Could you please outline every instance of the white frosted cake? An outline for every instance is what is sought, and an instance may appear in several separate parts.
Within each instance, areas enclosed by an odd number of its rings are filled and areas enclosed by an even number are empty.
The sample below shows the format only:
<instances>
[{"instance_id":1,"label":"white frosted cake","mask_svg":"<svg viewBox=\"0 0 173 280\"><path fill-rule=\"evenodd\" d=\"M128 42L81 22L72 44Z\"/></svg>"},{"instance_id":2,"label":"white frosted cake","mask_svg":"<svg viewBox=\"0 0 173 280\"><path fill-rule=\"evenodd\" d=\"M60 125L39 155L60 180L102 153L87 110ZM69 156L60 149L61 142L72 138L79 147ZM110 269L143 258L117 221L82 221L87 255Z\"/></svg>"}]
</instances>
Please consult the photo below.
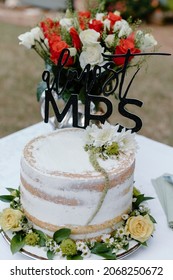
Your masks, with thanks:
<instances>
[{"instance_id":1,"label":"white frosted cake","mask_svg":"<svg viewBox=\"0 0 173 280\"><path fill-rule=\"evenodd\" d=\"M21 182L20 187L22 204L26 217L33 223L35 228L40 229L47 234L51 236L58 229L66 227L72 229L72 238L77 239L98 238L104 233L110 233L122 219L122 215L126 213L131 209L132 202L133 182L135 161L134 151L127 153L122 152L116 157L110 157L105 160L98 158L99 164L105 171L109 178L109 186L104 199L98 212L93 216L104 190L105 182L105 178L102 173L96 171L90 161L89 154L84 148L84 138L85 130L74 128L69 129L61 129L47 135L36 138L29 142L24 149L21 161Z\"/></svg>"}]
</instances>

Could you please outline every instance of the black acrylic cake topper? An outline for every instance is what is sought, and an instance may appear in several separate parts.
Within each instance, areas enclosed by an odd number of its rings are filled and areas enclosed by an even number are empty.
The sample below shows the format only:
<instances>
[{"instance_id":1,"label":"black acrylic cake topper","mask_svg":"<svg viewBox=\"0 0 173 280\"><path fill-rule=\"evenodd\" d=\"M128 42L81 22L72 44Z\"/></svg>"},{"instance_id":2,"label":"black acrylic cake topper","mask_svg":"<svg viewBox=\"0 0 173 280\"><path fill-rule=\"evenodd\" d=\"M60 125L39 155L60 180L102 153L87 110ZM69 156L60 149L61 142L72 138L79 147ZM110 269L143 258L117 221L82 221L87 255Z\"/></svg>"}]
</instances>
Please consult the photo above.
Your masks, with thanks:
<instances>
[{"instance_id":1,"label":"black acrylic cake topper","mask_svg":"<svg viewBox=\"0 0 173 280\"><path fill-rule=\"evenodd\" d=\"M111 101L107 97L113 93L114 91L118 89L118 97L119 101L118 108L119 113L123 116L134 121L135 125L132 129L131 127L132 132L137 132L141 129L142 125L142 120L136 115L126 110L125 106L129 104L137 106L142 108L143 102L137 99L127 98L127 95L131 85L138 72L141 68L137 68L131 79L124 92L123 91L123 86L130 56L131 57L137 56L156 55L172 55L167 53L140 53L132 54L129 49L126 54L106 55L102 55L109 60L102 66L95 65L93 69L90 64L87 64L81 73L79 75L76 70L68 69L67 78L65 83L63 87L60 87L59 84L61 77L61 73L70 56L70 51L67 49L63 49L61 53L60 57L57 64L56 71L52 82L51 77L49 70L45 70L42 75L42 79L46 84L47 87L45 91L45 114L44 121L47 123L49 119L49 103L51 103L55 115L58 122L62 122L62 121L72 105L72 113L73 123L72 123L74 127L79 127L78 122L78 93L72 93L64 108L62 112L59 111L57 104L53 95L54 91L59 97L64 92L68 83L74 81L80 82L81 80L85 78L85 109L84 113L85 119L84 126L81 128L85 128L90 124L90 120L94 120L99 121L103 124L111 115L113 110L113 106ZM109 72L109 76L102 86L102 95L96 95L92 94L92 89L95 83L97 78L101 75L103 69ZM106 106L106 112L101 115L95 114L91 114L91 106L92 102L95 103L103 102ZM115 66L114 62L110 60L119 57L124 57L125 61L121 68L114 70L113 67ZM112 84L112 81L116 81L115 82L114 86L108 89L110 84ZM123 128L120 124L120 129ZM91 77L91 72L92 74L92 80Z\"/></svg>"}]
</instances>

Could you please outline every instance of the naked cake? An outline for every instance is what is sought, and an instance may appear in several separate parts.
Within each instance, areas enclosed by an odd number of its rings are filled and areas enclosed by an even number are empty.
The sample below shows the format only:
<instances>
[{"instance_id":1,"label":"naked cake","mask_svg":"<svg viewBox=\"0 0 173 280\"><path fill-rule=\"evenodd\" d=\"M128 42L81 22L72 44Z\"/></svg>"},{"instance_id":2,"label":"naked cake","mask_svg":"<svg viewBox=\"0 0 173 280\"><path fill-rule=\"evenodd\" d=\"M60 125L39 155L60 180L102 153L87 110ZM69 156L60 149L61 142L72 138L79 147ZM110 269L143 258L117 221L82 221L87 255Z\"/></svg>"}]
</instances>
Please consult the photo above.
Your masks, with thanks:
<instances>
[{"instance_id":1,"label":"naked cake","mask_svg":"<svg viewBox=\"0 0 173 280\"><path fill-rule=\"evenodd\" d=\"M135 144L132 139L132 134L129 132L118 133L116 127L106 124L106 128L99 129L94 126L85 130L76 128L70 128L57 130L49 134L35 138L26 145L23 152L21 160L21 182L20 186L21 196L21 201L25 215L34 225L35 228L40 229L51 237L56 230L66 227L71 229L73 239L79 239L98 238L104 233L111 233L122 219L122 215L126 213L131 209L133 188L135 161ZM91 160L92 151L101 151L102 156L97 156L97 165L95 166ZM95 148L91 149L93 138L95 142ZM107 132L111 127L111 133ZM96 166L100 166L100 171ZM106 180L108 180L106 189Z\"/></svg>"}]
</instances>

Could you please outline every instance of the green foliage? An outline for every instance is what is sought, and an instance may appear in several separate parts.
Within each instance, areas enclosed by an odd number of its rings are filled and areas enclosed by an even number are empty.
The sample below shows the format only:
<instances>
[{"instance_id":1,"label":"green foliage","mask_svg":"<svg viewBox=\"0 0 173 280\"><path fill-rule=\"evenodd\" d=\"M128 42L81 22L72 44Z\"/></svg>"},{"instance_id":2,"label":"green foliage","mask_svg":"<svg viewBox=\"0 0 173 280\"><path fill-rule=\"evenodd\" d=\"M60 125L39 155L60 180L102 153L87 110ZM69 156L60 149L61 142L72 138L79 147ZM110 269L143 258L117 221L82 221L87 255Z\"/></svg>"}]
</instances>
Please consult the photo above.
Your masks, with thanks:
<instances>
[{"instance_id":1,"label":"green foliage","mask_svg":"<svg viewBox=\"0 0 173 280\"><path fill-rule=\"evenodd\" d=\"M96 242L94 246L91 251L94 254L104 257L105 259L114 260L116 259L116 254L114 253L112 253L112 248L108 247L109 246L105 243L102 243Z\"/></svg>"},{"instance_id":2,"label":"green foliage","mask_svg":"<svg viewBox=\"0 0 173 280\"><path fill-rule=\"evenodd\" d=\"M133 209L137 209L142 202L153 199L153 197L145 197L145 195L143 194L139 194L141 195L138 195L136 200L133 204Z\"/></svg>"},{"instance_id":3,"label":"green foliage","mask_svg":"<svg viewBox=\"0 0 173 280\"><path fill-rule=\"evenodd\" d=\"M53 260L53 259L55 255L55 253L53 251L49 250L47 252L47 257L49 260Z\"/></svg>"},{"instance_id":4,"label":"green foliage","mask_svg":"<svg viewBox=\"0 0 173 280\"><path fill-rule=\"evenodd\" d=\"M20 232L19 232L15 234L15 237L14 235L11 241L10 247L12 254L14 254L18 252L24 247L25 243L25 236Z\"/></svg>"},{"instance_id":5,"label":"green foliage","mask_svg":"<svg viewBox=\"0 0 173 280\"><path fill-rule=\"evenodd\" d=\"M53 236L53 240L56 241L57 245L58 244L64 240L65 239L69 238L70 234L71 234L71 230L67 228L63 228L55 232Z\"/></svg>"},{"instance_id":6,"label":"green foliage","mask_svg":"<svg viewBox=\"0 0 173 280\"><path fill-rule=\"evenodd\" d=\"M8 203L12 201L13 201L13 200L15 197L11 195L1 195L0 198L0 200L4 202L8 202Z\"/></svg>"}]
</instances>

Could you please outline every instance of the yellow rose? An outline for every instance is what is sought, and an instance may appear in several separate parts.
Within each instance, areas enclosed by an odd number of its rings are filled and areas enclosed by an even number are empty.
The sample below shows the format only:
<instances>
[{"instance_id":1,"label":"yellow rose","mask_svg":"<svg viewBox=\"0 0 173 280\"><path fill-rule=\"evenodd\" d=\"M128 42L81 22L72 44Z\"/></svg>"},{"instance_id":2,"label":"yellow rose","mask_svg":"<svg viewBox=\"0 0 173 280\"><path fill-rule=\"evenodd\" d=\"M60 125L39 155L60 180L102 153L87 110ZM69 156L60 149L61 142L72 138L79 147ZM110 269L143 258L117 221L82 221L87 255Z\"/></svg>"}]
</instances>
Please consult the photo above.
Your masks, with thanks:
<instances>
[{"instance_id":1,"label":"yellow rose","mask_svg":"<svg viewBox=\"0 0 173 280\"><path fill-rule=\"evenodd\" d=\"M3 230L6 231L10 230L15 231L20 231L22 229L20 225L19 227L19 222L21 219L23 215L23 213L21 211L10 208L5 208L1 214L0 212L0 224Z\"/></svg>"},{"instance_id":2,"label":"yellow rose","mask_svg":"<svg viewBox=\"0 0 173 280\"><path fill-rule=\"evenodd\" d=\"M125 228L125 232L128 236L130 234L131 237L136 240L142 243L149 239L154 230L154 225L150 218L148 214L144 216L142 216L142 215L130 217L127 221Z\"/></svg>"}]
</instances>

